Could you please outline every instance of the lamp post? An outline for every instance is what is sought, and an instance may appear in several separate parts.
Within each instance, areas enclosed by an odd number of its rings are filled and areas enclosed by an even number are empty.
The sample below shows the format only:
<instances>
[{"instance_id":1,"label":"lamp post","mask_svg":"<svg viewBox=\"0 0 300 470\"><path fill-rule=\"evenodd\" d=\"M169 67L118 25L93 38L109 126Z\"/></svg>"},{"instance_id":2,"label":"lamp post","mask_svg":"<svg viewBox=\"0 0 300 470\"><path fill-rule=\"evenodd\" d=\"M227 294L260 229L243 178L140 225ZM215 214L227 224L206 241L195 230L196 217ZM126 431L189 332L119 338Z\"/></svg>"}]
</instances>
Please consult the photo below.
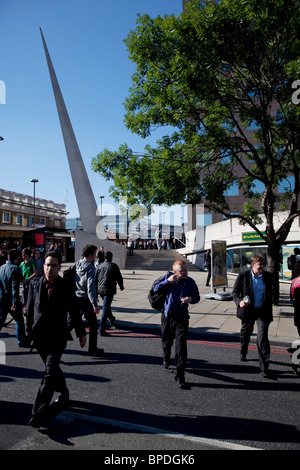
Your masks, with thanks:
<instances>
[{"instance_id":1,"label":"lamp post","mask_svg":"<svg viewBox=\"0 0 300 470\"><path fill-rule=\"evenodd\" d=\"M33 223L33 227L35 227L35 187L36 183L40 180L36 179L32 179L30 180L34 185L34 214Z\"/></svg>"},{"instance_id":2,"label":"lamp post","mask_svg":"<svg viewBox=\"0 0 300 470\"><path fill-rule=\"evenodd\" d=\"M99 196L99 197L101 201L101 216L100 220L102 220L102 200L103 200L105 196Z\"/></svg>"}]
</instances>

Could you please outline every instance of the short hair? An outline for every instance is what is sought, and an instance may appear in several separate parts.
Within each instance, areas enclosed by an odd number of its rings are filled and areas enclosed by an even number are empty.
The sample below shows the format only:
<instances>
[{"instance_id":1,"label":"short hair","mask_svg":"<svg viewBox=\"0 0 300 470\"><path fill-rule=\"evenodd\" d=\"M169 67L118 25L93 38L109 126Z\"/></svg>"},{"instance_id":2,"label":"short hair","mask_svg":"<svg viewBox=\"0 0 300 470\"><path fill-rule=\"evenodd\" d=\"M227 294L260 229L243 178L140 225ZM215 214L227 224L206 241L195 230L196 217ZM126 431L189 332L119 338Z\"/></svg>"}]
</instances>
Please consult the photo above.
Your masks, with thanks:
<instances>
[{"instance_id":1,"label":"short hair","mask_svg":"<svg viewBox=\"0 0 300 470\"><path fill-rule=\"evenodd\" d=\"M172 267L175 272L175 266L178 266L176 265L181 266L186 265L186 262L184 260L178 259L176 260L175 260Z\"/></svg>"},{"instance_id":2,"label":"short hair","mask_svg":"<svg viewBox=\"0 0 300 470\"><path fill-rule=\"evenodd\" d=\"M93 255L97 249L97 246L93 245L87 245L83 248L82 255L83 257L87 257L92 254Z\"/></svg>"},{"instance_id":3,"label":"short hair","mask_svg":"<svg viewBox=\"0 0 300 470\"><path fill-rule=\"evenodd\" d=\"M24 253L25 254L30 257L31 256L31 252L30 248L25 248L22 250L22 254L24 257Z\"/></svg>"},{"instance_id":4,"label":"short hair","mask_svg":"<svg viewBox=\"0 0 300 470\"><path fill-rule=\"evenodd\" d=\"M12 249L8 251L8 260L10 261L14 261L18 258L20 257L19 251L15 249Z\"/></svg>"},{"instance_id":5,"label":"short hair","mask_svg":"<svg viewBox=\"0 0 300 470\"><path fill-rule=\"evenodd\" d=\"M255 254L257 255L252 256L251 260L251 264L260 263L264 263L265 265L265 258L264 256L260 254Z\"/></svg>"},{"instance_id":6,"label":"short hair","mask_svg":"<svg viewBox=\"0 0 300 470\"><path fill-rule=\"evenodd\" d=\"M107 259L109 261L111 261L113 257L113 253L110 251L106 251L104 256L106 260Z\"/></svg>"},{"instance_id":7,"label":"short hair","mask_svg":"<svg viewBox=\"0 0 300 470\"><path fill-rule=\"evenodd\" d=\"M62 261L62 257L61 253L57 251L51 250L52 251L48 251L45 255L45 261L48 257L52 257L57 258L59 266L60 264L61 266Z\"/></svg>"}]
</instances>

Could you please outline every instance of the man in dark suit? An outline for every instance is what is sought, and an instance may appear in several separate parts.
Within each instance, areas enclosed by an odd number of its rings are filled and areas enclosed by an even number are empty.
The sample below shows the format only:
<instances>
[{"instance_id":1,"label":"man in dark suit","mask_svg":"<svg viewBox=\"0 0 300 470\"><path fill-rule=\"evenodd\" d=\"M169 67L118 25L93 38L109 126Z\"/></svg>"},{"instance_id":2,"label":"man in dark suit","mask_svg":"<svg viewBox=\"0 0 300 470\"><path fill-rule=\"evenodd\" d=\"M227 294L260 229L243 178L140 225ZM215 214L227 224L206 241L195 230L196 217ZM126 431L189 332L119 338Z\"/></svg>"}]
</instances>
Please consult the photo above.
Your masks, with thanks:
<instances>
[{"instance_id":1,"label":"man in dark suit","mask_svg":"<svg viewBox=\"0 0 300 470\"><path fill-rule=\"evenodd\" d=\"M270 346L268 336L268 331L269 325L273 319L272 310L272 274L264 270L265 264L264 256L256 255L251 258L251 269L240 273L237 278L232 292L233 298L237 306L237 315L242 321L240 337L241 339L241 352L240 359L245 362L251 335L253 331L255 322L257 323L257 343L259 359L259 363L261 374L265 377L269 377Z\"/></svg>"},{"instance_id":2,"label":"man in dark suit","mask_svg":"<svg viewBox=\"0 0 300 470\"><path fill-rule=\"evenodd\" d=\"M26 308L28 317L33 316L33 324L30 336L45 365L45 372L33 408L32 417L28 423L34 427L40 427L47 411L54 393L59 391L60 395L57 401L62 404L68 403L69 398L69 394L64 375L60 367L60 360L68 339L72 339L70 333L70 328L68 322L68 313L69 313L81 346L84 347L86 340L86 333L83 322L78 309L74 308L74 293L68 292L68 288L64 279L58 274L61 266L61 253L52 251L47 253L45 257L44 274L39 281L37 286L32 282L30 283Z\"/></svg>"}]
</instances>

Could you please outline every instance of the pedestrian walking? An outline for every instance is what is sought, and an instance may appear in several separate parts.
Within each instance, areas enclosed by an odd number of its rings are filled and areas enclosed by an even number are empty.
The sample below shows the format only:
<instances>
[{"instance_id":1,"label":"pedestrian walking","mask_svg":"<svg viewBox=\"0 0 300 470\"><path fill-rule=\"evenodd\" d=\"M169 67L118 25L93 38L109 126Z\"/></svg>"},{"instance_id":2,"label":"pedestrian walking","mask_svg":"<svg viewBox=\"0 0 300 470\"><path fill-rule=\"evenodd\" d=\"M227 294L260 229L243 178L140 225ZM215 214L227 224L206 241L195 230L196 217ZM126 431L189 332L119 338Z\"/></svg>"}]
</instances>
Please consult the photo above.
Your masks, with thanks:
<instances>
[{"instance_id":1,"label":"pedestrian walking","mask_svg":"<svg viewBox=\"0 0 300 470\"><path fill-rule=\"evenodd\" d=\"M209 248L206 253L205 262L205 266L207 269L207 273L206 286L208 286L210 285L211 273L211 251Z\"/></svg>"},{"instance_id":2,"label":"pedestrian walking","mask_svg":"<svg viewBox=\"0 0 300 470\"><path fill-rule=\"evenodd\" d=\"M93 245L87 245L83 248L82 257L75 264L75 293L80 311L85 317L89 325L89 341L88 354L92 356L102 357L104 353L103 349L97 347L98 324L97 315L100 311L100 307L98 306L95 282L95 268L94 264L96 257L97 247Z\"/></svg>"},{"instance_id":3,"label":"pedestrian walking","mask_svg":"<svg viewBox=\"0 0 300 470\"><path fill-rule=\"evenodd\" d=\"M109 333L105 331L108 318L110 321L110 325L113 326L116 318L112 315L111 306L113 298L117 291L117 283L122 292L124 289L123 278L121 274L120 270L117 264L112 262L113 256L112 252L106 251L104 257L104 262L97 267L96 272L96 286L97 294L100 295L103 301L102 311L102 315L100 320L100 324L99 331L101 336L109 336Z\"/></svg>"},{"instance_id":4,"label":"pedestrian walking","mask_svg":"<svg viewBox=\"0 0 300 470\"><path fill-rule=\"evenodd\" d=\"M23 303L24 307L26 305L29 286L30 281L34 279L34 278L38 276L38 271L36 263L31 257L31 252L30 248L23 248L22 253L23 261L21 262L20 267L22 273L23 279Z\"/></svg>"},{"instance_id":5,"label":"pedestrian walking","mask_svg":"<svg viewBox=\"0 0 300 470\"><path fill-rule=\"evenodd\" d=\"M295 270L297 261L299 261L300 259L300 249L297 247L295 247L294 250L294 254L290 255L287 260L288 270L289 268L292 272L291 280L292 279L293 279L299 275L299 273Z\"/></svg>"},{"instance_id":6,"label":"pedestrian walking","mask_svg":"<svg viewBox=\"0 0 300 470\"><path fill-rule=\"evenodd\" d=\"M300 250L297 246L294 249L294 254L290 255L287 260L288 270L289 268L292 272L291 277L291 281L300 275ZM293 303L294 301L292 294L291 289L290 290L290 299Z\"/></svg>"},{"instance_id":7,"label":"pedestrian walking","mask_svg":"<svg viewBox=\"0 0 300 470\"><path fill-rule=\"evenodd\" d=\"M240 361L246 361L250 339L256 321L257 327L257 343L260 371L263 376L267 378L271 377L269 370L270 354L270 345L268 337L268 328L273 319L272 308L272 274L264 270L265 264L265 258L261 255L254 255L251 259L251 269L239 273L234 285L232 293L233 299L237 306L237 316L242 320L240 335L241 344Z\"/></svg>"},{"instance_id":8,"label":"pedestrian walking","mask_svg":"<svg viewBox=\"0 0 300 470\"><path fill-rule=\"evenodd\" d=\"M161 249L162 239L162 233L160 229L158 229L157 231L156 229L155 236L156 242L158 251L162 250Z\"/></svg>"},{"instance_id":9,"label":"pedestrian walking","mask_svg":"<svg viewBox=\"0 0 300 470\"><path fill-rule=\"evenodd\" d=\"M188 305L198 303L200 299L199 291L196 283L192 278L188 276L188 271L186 263L182 260L176 260L173 265L173 273L169 272L157 281L153 287L154 292L165 291L165 300L161 320L163 359L163 363L165 368L169 367L172 346L175 338L175 358L176 374L175 379L181 389L186 386L185 379L185 371L187 360L187 339L189 322Z\"/></svg>"},{"instance_id":10,"label":"pedestrian walking","mask_svg":"<svg viewBox=\"0 0 300 470\"><path fill-rule=\"evenodd\" d=\"M34 260L36 264L37 271L37 275L36 278L40 278L43 274L43 269L44 261L40 250L39 249L35 249L34 254Z\"/></svg>"},{"instance_id":11,"label":"pedestrian walking","mask_svg":"<svg viewBox=\"0 0 300 470\"><path fill-rule=\"evenodd\" d=\"M294 324L297 329L298 334L300 337L300 275L297 276L297 277L292 280L291 289L291 294L293 299L294 315ZM300 265L299 261L298 262Z\"/></svg>"},{"instance_id":12,"label":"pedestrian walking","mask_svg":"<svg viewBox=\"0 0 300 470\"><path fill-rule=\"evenodd\" d=\"M33 324L30 336L34 345L42 359L45 366L44 375L33 407L32 414L29 424L34 427L40 427L42 424L48 410L50 403L55 392L60 393L57 402L63 405L67 403L69 399L69 391L67 387L65 378L60 366L61 357L66 346L68 339L72 339L69 328L68 319L68 312L71 316L72 322L79 340L81 347L84 347L86 340L86 334L83 322L78 310L73 309L71 292L68 292L68 286L65 280L58 274L61 266L61 253L53 251L47 253L45 257L44 270L44 274L40 279L36 287L32 280L29 287L26 309L28 313L33 311Z\"/></svg>"},{"instance_id":13,"label":"pedestrian walking","mask_svg":"<svg viewBox=\"0 0 300 470\"><path fill-rule=\"evenodd\" d=\"M19 347L24 345L23 342L25 338L25 326L20 297L19 290L22 279L22 275L18 265L20 257L19 253L15 248L8 251L6 263L0 267L0 332L4 325L9 312L15 322L17 340Z\"/></svg>"}]
</instances>

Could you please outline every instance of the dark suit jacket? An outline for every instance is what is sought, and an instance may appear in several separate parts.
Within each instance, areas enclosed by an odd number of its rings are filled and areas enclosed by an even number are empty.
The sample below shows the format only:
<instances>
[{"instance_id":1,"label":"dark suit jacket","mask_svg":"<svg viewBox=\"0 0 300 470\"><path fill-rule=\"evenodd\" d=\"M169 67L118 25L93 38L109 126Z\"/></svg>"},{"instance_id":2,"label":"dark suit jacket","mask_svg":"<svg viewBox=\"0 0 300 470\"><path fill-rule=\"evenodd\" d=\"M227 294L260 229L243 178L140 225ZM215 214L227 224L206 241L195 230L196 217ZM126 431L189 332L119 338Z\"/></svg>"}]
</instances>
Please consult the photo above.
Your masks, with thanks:
<instances>
[{"instance_id":1,"label":"dark suit jacket","mask_svg":"<svg viewBox=\"0 0 300 470\"><path fill-rule=\"evenodd\" d=\"M244 321L247 321L255 319L254 311L253 307L254 303L254 299L251 270L240 272L235 282L232 293L234 300L237 306L237 317ZM272 274L264 270L262 274L265 287L265 292L264 301L262 309L262 314L259 316L262 320L271 322L273 318L272 313ZM240 301L246 296L249 296L250 300L250 304L246 308L241 308L239 305Z\"/></svg>"},{"instance_id":2,"label":"dark suit jacket","mask_svg":"<svg viewBox=\"0 0 300 470\"><path fill-rule=\"evenodd\" d=\"M64 279L59 276L55 279L50 295L48 296L43 282L44 276L38 281L36 288L34 280L30 282L26 310L28 315L33 315L32 337L35 344L39 344L44 347L53 347L64 348L68 339L72 339L70 332L70 324L68 321L68 312L71 317L77 336L84 336L86 333L80 312L77 308L74 308L74 296L67 290L69 289Z\"/></svg>"},{"instance_id":3,"label":"dark suit jacket","mask_svg":"<svg viewBox=\"0 0 300 470\"><path fill-rule=\"evenodd\" d=\"M98 266L96 270L95 282L97 294L102 295L110 295L112 296L116 294L117 290L117 282L122 291L124 287L123 282L123 278L119 269L118 265L112 262L106 260Z\"/></svg>"}]
</instances>

